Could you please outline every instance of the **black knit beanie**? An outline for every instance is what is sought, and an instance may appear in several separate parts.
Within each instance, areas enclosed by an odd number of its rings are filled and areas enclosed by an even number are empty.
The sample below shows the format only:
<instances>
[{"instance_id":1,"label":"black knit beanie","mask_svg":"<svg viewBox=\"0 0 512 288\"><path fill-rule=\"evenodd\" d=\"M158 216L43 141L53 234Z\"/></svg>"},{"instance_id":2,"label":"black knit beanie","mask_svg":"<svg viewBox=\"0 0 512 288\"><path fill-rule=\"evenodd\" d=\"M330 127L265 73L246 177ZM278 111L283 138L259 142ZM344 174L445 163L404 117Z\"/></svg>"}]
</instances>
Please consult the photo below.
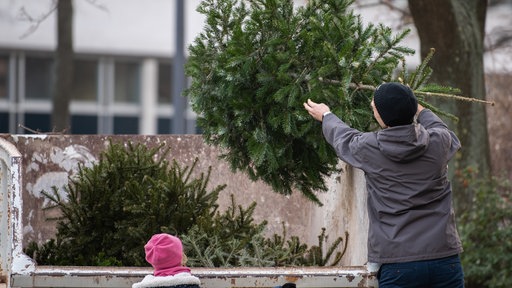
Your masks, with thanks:
<instances>
[{"instance_id":1,"label":"black knit beanie","mask_svg":"<svg viewBox=\"0 0 512 288\"><path fill-rule=\"evenodd\" d=\"M417 99L410 88L402 84L394 82L388 82L390 83L385 83L377 87L374 94L374 103L384 123L388 126L397 126L411 124L417 111Z\"/></svg>"}]
</instances>

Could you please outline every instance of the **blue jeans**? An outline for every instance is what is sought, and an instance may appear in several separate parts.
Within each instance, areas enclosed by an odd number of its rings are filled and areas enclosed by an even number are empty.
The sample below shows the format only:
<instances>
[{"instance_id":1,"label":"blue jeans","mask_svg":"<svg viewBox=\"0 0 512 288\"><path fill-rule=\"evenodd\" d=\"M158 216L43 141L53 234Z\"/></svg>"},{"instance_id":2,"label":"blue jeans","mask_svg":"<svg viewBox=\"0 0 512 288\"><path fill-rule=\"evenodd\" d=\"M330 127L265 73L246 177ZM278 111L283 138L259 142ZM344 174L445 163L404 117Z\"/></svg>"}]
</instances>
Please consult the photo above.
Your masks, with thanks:
<instances>
[{"instance_id":1,"label":"blue jeans","mask_svg":"<svg viewBox=\"0 0 512 288\"><path fill-rule=\"evenodd\" d=\"M449 257L437 259L411 262L397 263L382 264L378 273L379 288L464 288L464 276L459 255Z\"/></svg>"}]
</instances>

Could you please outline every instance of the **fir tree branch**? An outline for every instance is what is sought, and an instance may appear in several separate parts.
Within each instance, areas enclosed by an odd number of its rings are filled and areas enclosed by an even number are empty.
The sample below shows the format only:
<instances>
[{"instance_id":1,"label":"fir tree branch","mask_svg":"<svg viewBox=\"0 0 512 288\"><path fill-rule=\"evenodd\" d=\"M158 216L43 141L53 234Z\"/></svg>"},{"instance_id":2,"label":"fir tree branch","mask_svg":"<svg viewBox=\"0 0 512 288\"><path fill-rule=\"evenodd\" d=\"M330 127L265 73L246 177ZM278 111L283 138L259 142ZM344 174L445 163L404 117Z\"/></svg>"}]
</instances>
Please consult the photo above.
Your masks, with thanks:
<instances>
[{"instance_id":1,"label":"fir tree branch","mask_svg":"<svg viewBox=\"0 0 512 288\"><path fill-rule=\"evenodd\" d=\"M494 101L490 101L474 98L445 93L429 92L414 90L412 92L416 95L431 97L430 96L438 97L451 98L457 100L487 104L492 106L496 105ZM371 85L351 83L349 85L350 88L355 89L375 91L376 87ZM339 81L330 79L318 78L321 82L333 84L343 84Z\"/></svg>"},{"instance_id":2,"label":"fir tree branch","mask_svg":"<svg viewBox=\"0 0 512 288\"><path fill-rule=\"evenodd\" d=\"M486 104L493 106L495 105L495 101L489 101L481 99L468 97L451 94L442 93L430 92L419 91L415 90L416 91L413 91L416 95L427 96L427 97L432 96L439 97L452 98L452 99L464 101L481 103Z\"/></svg>"}]
</instances>

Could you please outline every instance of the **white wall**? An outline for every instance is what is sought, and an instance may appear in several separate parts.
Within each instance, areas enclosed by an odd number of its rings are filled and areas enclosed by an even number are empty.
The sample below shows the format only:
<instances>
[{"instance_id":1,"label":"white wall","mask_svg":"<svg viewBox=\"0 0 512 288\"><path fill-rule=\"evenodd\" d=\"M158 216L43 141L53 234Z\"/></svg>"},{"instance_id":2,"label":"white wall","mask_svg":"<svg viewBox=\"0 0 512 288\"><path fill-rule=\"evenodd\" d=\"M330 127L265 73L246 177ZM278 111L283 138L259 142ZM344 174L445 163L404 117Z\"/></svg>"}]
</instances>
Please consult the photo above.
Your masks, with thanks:
<instances>
[{"instance_id":1,"label":"white wall","mask_svg":"<svg viewBox=\"0 0 512 288\"><path fill-rule=\"evenodd\" d=\"M127 54L162 56L171 56L174 51L175 17L175 1L169 0L100 0L93 1L81 0L74 0L74 47L76 52L88 53ZM53 1L49 0L0 0L0 47L12 47L28 49L54 50L56 45L56 13L53 13L39 25L33 33L23 37L30 29L32 25L27 21L23 21L20 11L23 7L32 18L38 18L48 13L51 9ZM186 18L186 33L185 42L190 44L203 27L204 16L195 11L201 0L185 0ZM96 3L95 7L91 2Z\"/></svg>"},{"instance_id":2,"label":"white wall","mask_svg":"<svg viewBox=\"0 0 512 288\"><path fill-rule=\"evenodd\" d=\"M74 39L75 51L81 53L98 53L171 57L174 51L175 9L176 0L73 0L75 11ZM11 48L54 50L56 43L56 13L52 13L34 32L27 36L23 37L31 27L30 23L21 19L20 10L24 7L28 14L34 18L47 14L52 5L53 0L0 0L0 48ZM383 6L372 6L372 8L355 9L361 14L364 21L375 23L381 22L395 29L402 29L399 14ZM495 32L498 26L509 30L512 26L512 5L506 3L488 9L486 28L488 33ZM204 17L195 10L202 0L185 0L186 17L186 45L190 44L203 27ZM512 44L508 47L486 53L485 62L487 72L497 71L510 73L512 60ZM417 35L413 25L408 25L412 30L411 35L404 40L404 45L417 50L417 54L406 59L409 64L415 66L419 63L419 44ZM407 5L406 1L393 1L397 5ZM307 0L295 0L299 5L303 5Z\"/></svg>"}]
</instances>

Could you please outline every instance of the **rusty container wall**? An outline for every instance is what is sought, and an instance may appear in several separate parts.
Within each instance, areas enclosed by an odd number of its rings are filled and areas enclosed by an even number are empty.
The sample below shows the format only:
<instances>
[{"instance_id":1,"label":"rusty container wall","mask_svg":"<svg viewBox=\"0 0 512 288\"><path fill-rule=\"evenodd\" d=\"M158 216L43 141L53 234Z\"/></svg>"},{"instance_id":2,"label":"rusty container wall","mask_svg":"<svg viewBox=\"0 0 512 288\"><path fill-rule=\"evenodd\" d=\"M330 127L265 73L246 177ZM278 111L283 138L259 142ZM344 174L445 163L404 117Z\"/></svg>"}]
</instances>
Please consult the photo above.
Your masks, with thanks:
<instances>
[{"instance_id":1,"label":"rusty container wall","mask_svg":"<svg viewBox=\"0 0 512 288\"><path fill-rule=\"evenodd\" d=\"M7 151L9 143L0 139L0 185L1 189L0 198L0 272L0 283L4 283L9 284L9 277L8 272L12 264L12 254L13 224L14 216L11 212L12 194L13 194L12 187L12 178L17 178L16 176L12 175L14 172L10 170L12 160L17 157L19 160L22 155L13 155ZM21 208L19 204L17 208Z\"/></svg>"},{"instance_id":2,"label":"rusty container wall","mask_svg":"<svg viewBox=\"0 0 512 288\"><path fill-rule=\"evenodd\" d=\"M31 241L42 243L55 236L55 223L45 220L55 212L41 209L48 203L41 192L50 190L52 186L61 187L68 183L68 177L76 174L79 164L92 165L106 148L111 141L118 143L143 143L149 147L163 144L170 148L169 160L175 160L183 166L190 166L197 157L198 161L195 170L195 174L206 173L211 166L210 188L224 184L228 185L221 193L219 199L220 210L230 206L230 195L233 194L237 203L246 207L253 202L257 203L254 217L256 222L268 220L267 235L282 234L283 222L286 227L287 236L295 235L309 245L317 245L321 229L325 228L330 240L334 240L337 236L345 237L345 230L350 234L346 256L339 265L364 265L366 261L366 235L367 224L365 203L364 180L361 172L342 163L342 173L329 179L329 191L317 193L324 205L320 207L296 192L289 196L277 194L267 185L260 181L251 181L244 173L231 171L228 163L218 158L220 151L216 148L205 144L201 135L157 135L153 136L137 135L0 135L13 144L22 154L22 170L23 182L21 187L23 198L23 244L27 245Z\"/></svg>"},{"instance_id":3,"label":"rusty container wall","mask_svg":"<svg viewBox=\"0 0 512 288\"><path fill-rule=\"evenodd\" d=\"M345 239L345 233L348 233L348 244L346 252L342 260L342 265L363 265L367 264L367 248L368 226L366 187L365 184L364 172L340 161L338 167L341 172L330 177L327 181L329 187L328 193L322 193L319 197L324 205L321 209L314 209L311 213L312 222L310 227L327 227L331 235L343 235ZM314 235L310 235L310 242L314 241Z\"/></svg>"},{"instance_id":4,"label":"rusty container wall","mask_svg":"<svg viewBox=\"0 0 512 288\"><path fill-rule=\"evenodd\" d=\"M23 246L22 241L23 236L22 231L22 202L20 182L22 184L22 176L21 155L14 145L0 138L0 222L0 287L10 287L11 273L23 273L27 271L32 271L35 266L34 261L25 255L22 250Z\"/></svg>"},{"instance_id":5,"label":"rusty container wall","mask_svg":"<svg viewBox=\"0 0 512 288\"><path fill-rule=\"evenodd\" d=\"M352 266L350 267L292 267L258 268L247 267L237 268L193 268L191 272L200 279L202 288L263 288L274 287L289 282L293 283L302 288L350 288L354 287L371 288L377 287L375 273L369 273L365 267ZM136 267L81 267L59 266L44 266L36 268L32 274L12 275L12 288L66 287L70 288L83 287L123 288L131 287L133 283L141 281L145 275L152 273L151 269Z\"/></svg>"}]
</instances>

